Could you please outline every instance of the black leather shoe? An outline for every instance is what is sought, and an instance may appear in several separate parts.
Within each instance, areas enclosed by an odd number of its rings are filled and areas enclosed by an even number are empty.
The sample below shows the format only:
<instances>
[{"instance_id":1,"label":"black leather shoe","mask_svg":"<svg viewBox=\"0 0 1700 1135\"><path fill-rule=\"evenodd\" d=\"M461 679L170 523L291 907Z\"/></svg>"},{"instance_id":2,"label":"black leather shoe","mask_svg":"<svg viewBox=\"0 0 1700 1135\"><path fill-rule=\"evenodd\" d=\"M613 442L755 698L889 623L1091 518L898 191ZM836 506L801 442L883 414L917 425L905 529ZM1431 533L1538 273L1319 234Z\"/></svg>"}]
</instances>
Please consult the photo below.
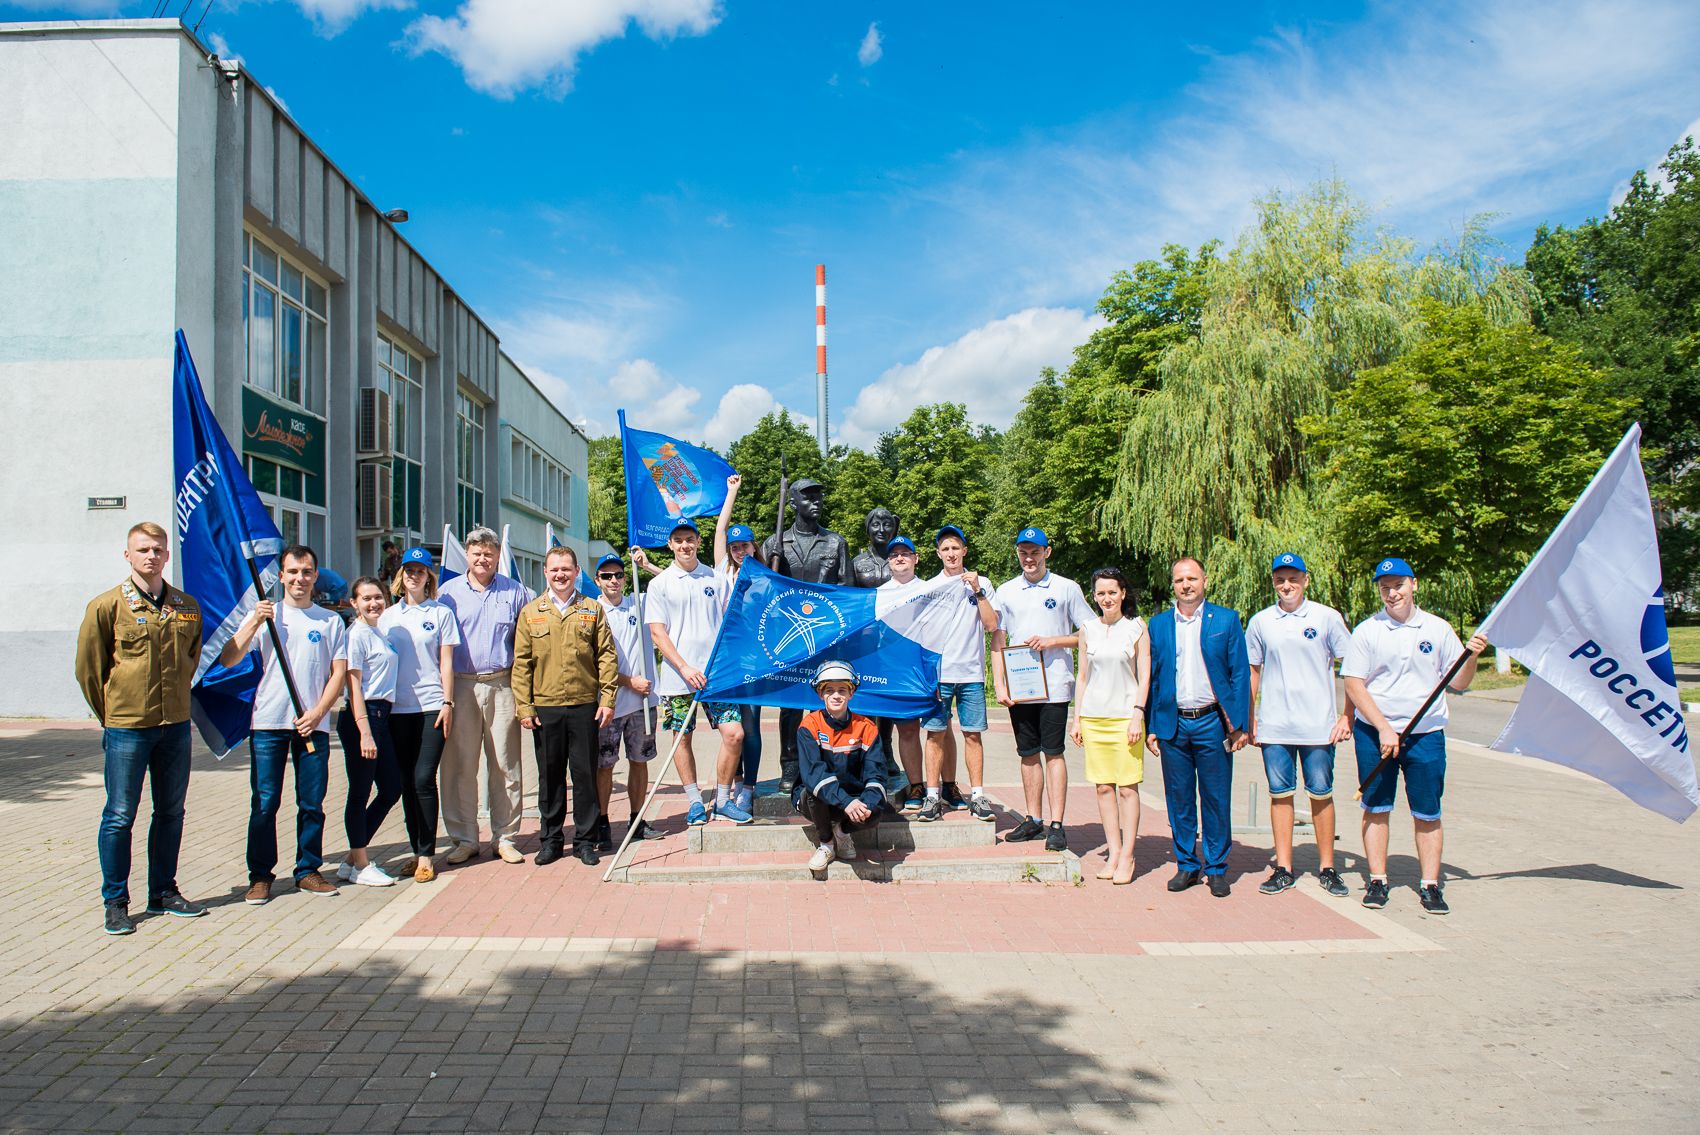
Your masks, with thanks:
<instances>
[{"instance_id":1,"label":"black leather shoe","mask_svg":"<svg viewBox=\"0 0 1700 1135\"><path fill-rule=\"evenodd\" d=\"M603 851L611 850L613 846L611 834L611 823L605 815L598 822L595 840L596 850Z\"/></svg>"},{"instance_id":2,"label":"black leather shoe","mask_svg":"<svg viewBox=\"0 0 1700 1135\"><path fill-rule=\"evenodd\" d=\"M1228 897L1230 893L1230 885L1224 873L1208 876L1209 890L1213 897L1220 898Z\"/></svg>"},{"instance_id":3,"label":"black leather shoe","mask_svg":"<svg viewBox=\"0 0 1700 1135\"><path fill-rule=\"evenodd\" d=\"M584 843L575 848L575 854L581 863L587 866L595 866L599 864L600 858L595 847L589 843Z\"/></svg>"},{"instance_id":4,"label":"black leather shoe","mask_svg":"<svg viewBox=\"0 0 1700 1135\"><path fill-rule=\"evenodd\" d=\"M541 848L535 857L535 864L540 865L547 865L557 861L563 857L563 850L558 846L548 845Z\"/></svg>"},{"instance_id":5,"label":"black leather shoe","mask_svg":"<svg viewBox=\"0 0 1700 1135\"><path fill-rule=\"evenodd\" d=\"M1198 884L1200 880L1200 875L1198 871L1178 870L1169 881L1166 888L1171 892L1180 892Z\"/></svg>"},{"instance_id":6,"label":"black leather shoe","mask_svg":"<svg viewBox=\"0 0 1700 1135\"><path fill-rule=\"evenodd\" d=\"M1035 817L1029 816L1023 818L1020 823L1005 836L1005 842L1025 842L1045 837L1045 826Z\"/></svg>"}]
</instances>

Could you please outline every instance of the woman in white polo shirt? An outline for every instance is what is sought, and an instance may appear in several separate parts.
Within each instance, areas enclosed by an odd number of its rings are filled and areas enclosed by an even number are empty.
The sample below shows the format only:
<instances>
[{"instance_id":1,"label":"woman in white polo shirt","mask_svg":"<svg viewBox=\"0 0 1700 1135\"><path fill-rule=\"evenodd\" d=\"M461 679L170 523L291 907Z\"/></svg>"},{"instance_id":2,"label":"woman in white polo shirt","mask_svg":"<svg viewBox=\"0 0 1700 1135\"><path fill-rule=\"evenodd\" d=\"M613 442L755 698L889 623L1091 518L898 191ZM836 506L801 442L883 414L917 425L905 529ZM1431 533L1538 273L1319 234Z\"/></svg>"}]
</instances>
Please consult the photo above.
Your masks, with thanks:
<instances>
[{"instance_id":1,"label":"woman in white polo shirt","mask_svg":"<svg viewBox=\"0 0 1700 1135\"><path fill-rule=\"evenodd\" d=\"M439 813L438 770L452 721L453 647L460 642L459 626L452 609L437 601L437 582L430 553L421 547L408 548L392 588L401 601L387 611L379 626L398 656L396 694L390 725L400 772L403 813L415 863L413 873L416 882L430 882L434 877L433 857L437 840Z\"/></svg>"},{"instance_id":2,"label":"woman in white polo shirt","mask_svg":"<svg viewBox=\"0 0 1700 1135\"><path fill-rule=\"evenodd\" d=\"M397 655L377 627L387 607L387 597L381 581L369 575L355 580L350 593L357 616L348 632L347 700L335 726L343 749L348 786L344 817L349 852L336 873L341 880L369 886L392 886L396 880L369 859L366 848L400 794L400 779L389 724L396 687Z\"/></svg>"},{"instance_id":3,"label":"woman in white polo shirt","mask_svg":"<svg viewBox=\"0 0 1700 1135\"><path fill-rule=\"evenodd\" d=\"M1134 878L1134 854L1140 818L1139 786L1143 780L1144 712L1150 680L1150 647L1144 624L1137 614L1131 586L1119 568L1101 568L1092 575L1093 597L1102 614L1081 626L1074 712L1070 725L1071 740L1085 749L1087 779L1094 784L1106 841L1106 865L1096 876L1121 886Z\"/></svg>"}]
</instances>

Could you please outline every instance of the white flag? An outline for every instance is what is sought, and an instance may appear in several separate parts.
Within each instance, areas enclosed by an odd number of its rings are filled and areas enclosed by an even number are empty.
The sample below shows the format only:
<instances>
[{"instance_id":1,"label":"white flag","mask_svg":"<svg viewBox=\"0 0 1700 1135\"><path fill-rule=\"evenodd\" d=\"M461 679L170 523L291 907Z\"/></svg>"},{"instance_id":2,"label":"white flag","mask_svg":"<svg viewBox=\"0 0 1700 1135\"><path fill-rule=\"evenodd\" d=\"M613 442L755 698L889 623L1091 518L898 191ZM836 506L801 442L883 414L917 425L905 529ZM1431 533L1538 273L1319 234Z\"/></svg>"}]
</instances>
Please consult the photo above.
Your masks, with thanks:
<instances>
[{"instance_id":1,"label":"white flag","mask_svg":"<svg viewBox=\"0 0 1700 1135\"><path fill-rule=\"evenodd\" d=\"M1700 807L1700 795L1675 678L1663 609L1662 575L1651 503L1639 457L1639 425L1632 428L1479 631L1524 664L1533 674L1518 706L1493 748L1563 764L1604 780L1642 806L1681 822Z\"/></svg>"}]
</instances>

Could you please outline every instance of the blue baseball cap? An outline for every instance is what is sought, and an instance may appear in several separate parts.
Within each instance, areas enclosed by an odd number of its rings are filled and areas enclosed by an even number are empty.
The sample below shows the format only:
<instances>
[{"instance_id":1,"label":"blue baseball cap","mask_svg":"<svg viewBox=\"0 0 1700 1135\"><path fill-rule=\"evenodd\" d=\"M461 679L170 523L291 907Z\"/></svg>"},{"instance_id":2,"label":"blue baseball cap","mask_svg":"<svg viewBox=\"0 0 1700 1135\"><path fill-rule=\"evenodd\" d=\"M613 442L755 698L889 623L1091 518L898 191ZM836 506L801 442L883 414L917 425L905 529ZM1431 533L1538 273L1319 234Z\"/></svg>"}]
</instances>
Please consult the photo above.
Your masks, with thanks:
<instances>
[{"instance_id":1,"label":"blue baseball cap","mask_svg":"<svg viewBox=\"0 0 1700 1135\"><path fill-rule=\"evenodd\" d=\"M904 535L897 535L887 542L886 549L888 556L893 548L903 548L914 554L918 554L915 544L910 538Z\"/></svg>"},{"instance_id":2,"label":"blue baseball cap","mask_svg":"<svg viewBox=\"0 0 1700 1135\"><path fill-rule=\"evenodd\" d=\"M609 564L614 564L620 566L624 571L624 563L619 554L609 553L604 555L595 563L595 570L599 572L603 567Z\"/></svg>"},{"instance_id":3,"label":"blue baseball cap","mask_svg":"<svg viewBox=\"0 0 1700 1135\"><path fill-rule=\"evenodd\" d=\"M401 559L402 565L417 564L429 568L433 566L433 560L429 551L422 547L415 546L406 550Z\"/></svg>"},{"instance_id":4,"label":"blue baseball cap","mask_svg":"<svg viewBox=\"0 0 1700 1135\"><path fill-rule=\"evenodd\" d=\"M1374 570L1374 580L1378 581L1382 578L1388 576L1402 576L1415 578L1415 572L1405 560L1395 557L1388 557L1378 562Z\"/></svg>"},{"instance_id":5,"label":"blue baseball cap","mask_svg":"<svg viewBox=\"0 0 1700 1135\"><path fill-rule=\"evenodd\" d=\"M694 521L687 519L681 519L669 530L669 539L674 534L682 530L688 530L696 534L700 537L700 530Z\"/></svg>"},{"instance_id":6,"label":"blue baseball cap","mask_svg":"<svg viewBox=\"0 0 1700 1135\"><path fill-rule=\"evenodd\" d=\"M967 543L966 532L960 527L953 524L947 524L939 529L935 538L935 546L948 535L954 535L965 544Z\"/></svg>"},{"instance_id":7,"label":"blue baseball cap","mask_svg":"<svg viewBox=\"0 0 1700 1135\"><path fill-rule=\"evenodd\" d=\"M1272 561L1271 572L1284 568L1289 568L1304 573L1309 571L1305 562L1299 554L1292 552L1284 552L1275 556Z\"/></svg>"},{"instance_id":8,"label":"blue baseball cap","mask_svg":"<svg viewBox=\"0 0 1700 1135\"><path fill-rule=\"evenodd\" d=\"M743 542L754 543L754 533L752 528L746 525L736 524L728 527L726 534L728 544Z\"/></svg>"},{"instance_id":9,"label":"blue baseball cap","mask_svg":"<svg viewBox=\"0 0 1700 1135\"><path fill-rule=\"evenodd\" d=\"M1049 547L1048 537L1042 529L1031 527L1021 530L1016 539L1016 544L1029 543L1042 547Z\"/></svg>"}]
</instances>

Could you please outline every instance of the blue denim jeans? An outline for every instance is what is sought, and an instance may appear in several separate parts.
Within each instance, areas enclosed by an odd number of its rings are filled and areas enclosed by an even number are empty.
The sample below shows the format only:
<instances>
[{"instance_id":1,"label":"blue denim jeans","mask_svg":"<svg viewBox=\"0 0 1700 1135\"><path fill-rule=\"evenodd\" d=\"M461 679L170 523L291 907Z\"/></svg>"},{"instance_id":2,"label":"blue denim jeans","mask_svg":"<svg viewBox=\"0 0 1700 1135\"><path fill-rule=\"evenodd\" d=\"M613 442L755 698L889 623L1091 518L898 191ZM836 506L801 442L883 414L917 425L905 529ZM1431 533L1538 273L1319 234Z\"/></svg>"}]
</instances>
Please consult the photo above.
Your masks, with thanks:
<instances>
[{"instance_id":1,"label":"blue denim jeans","mask_svg":"<svg viewBox=\"0 0 1700 1135\"><path fill-rule=\"evenodd\" d=\"M278 857L276 826L286 766L294 761L297 816L297 855L293 877L297 880L319 869L323 862L322 847L325 818L323 804L328 782L329 732L315 732L312 736L315 752L306 752L306 739L291 730L255 730L251 735L251 805L247 841L247 859L250 882L273 880Z\"/></svg>"},{"instance_id":2,"label":"blue denim jeans","mask_svg":"<svg viewBox=\"0 0 1700 1135\"><path fill-rule=\"evenodd\" d=\"M148 840L149 869L148 892L149 901L177 890L176 879L190 769L190 724L182 723L146 728L106 728L103 736L106 801L98 829L97 845L102 877L102 901L129 903L128 879L132 862L132 830L145 776L151 786L152 812Z\"/></svg>"},{"instance_id":3,"label":"blue denim jeans","mask_svg":"<svg viewBox=\"0 0 1700 1135\"><path fill-rule=\"evenodd\" d=\"M1178 868L1188 871L1202 870L1206 876L1225 873L1231 838L1230 807L1232 756L1224 748L1226 732L1219 714L1211 714L1199 718L1178 718L1176 737L1159 741L1166 802L1173 838L1173 846ZM1203 862L1196 852L1201 818Z\"/></svg>"}]
</instances>

